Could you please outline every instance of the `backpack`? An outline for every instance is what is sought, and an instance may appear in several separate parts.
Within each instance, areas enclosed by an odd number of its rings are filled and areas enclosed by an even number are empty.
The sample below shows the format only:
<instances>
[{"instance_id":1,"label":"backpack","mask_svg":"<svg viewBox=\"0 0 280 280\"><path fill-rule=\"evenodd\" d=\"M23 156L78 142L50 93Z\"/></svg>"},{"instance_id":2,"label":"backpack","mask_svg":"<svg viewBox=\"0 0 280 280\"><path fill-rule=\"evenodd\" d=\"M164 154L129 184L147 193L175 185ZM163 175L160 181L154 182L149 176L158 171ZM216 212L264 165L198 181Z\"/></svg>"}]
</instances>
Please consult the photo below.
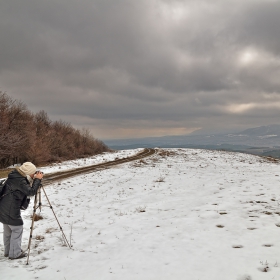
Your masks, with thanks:
<instances>
[{"instance_id":1,"label":"backpack","mask_svg":"<svg viewBox=\"0 0 280 280\"><path fill-rule=\"evenodd\" d=\"M13 194L14 191L10 188L8 184L7 185L7 186L10 191L11 192L9 192L5 194L4 193L3 195L4 191L6 184L5 184L7 180L8 179L4 179L0 180L0 200L5 196L9 194ZM21 210L26 210L28 207L30 202L30 198L26 196L25 196L20 207Z\"/></svg>"},{"instance_id":2,"label":"backpack","mask_svg":"<svg viewBox=\"0 0 280 280\"><path fill-rule=\"evenodd\" d=\"M1 179L0 182L0 200L2 198L4 190L5 184L5 183L7 179Z\"/></svg>"}]
</instances>

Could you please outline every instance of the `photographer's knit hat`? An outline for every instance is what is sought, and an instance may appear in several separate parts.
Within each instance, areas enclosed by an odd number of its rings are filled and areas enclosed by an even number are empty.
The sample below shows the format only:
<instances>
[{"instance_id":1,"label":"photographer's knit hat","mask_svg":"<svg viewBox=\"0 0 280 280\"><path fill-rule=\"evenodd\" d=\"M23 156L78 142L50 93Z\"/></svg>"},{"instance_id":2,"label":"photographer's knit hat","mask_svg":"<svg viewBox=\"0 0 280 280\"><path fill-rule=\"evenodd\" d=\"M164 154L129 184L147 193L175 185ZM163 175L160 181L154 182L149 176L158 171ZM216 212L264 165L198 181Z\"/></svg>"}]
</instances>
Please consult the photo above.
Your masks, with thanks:
<instances>
[{"instance_id":1,"label":"photographer's knit hat","mask_svg":"<svg viewBox=\"0 0 280 280\"><path fill-rule=\"evenodd\" d=\"M36 171L36 166L30 162L26 162L22 164L19 168L24 174L29 175L34 174Z\"/></svg>"}]
</instances>

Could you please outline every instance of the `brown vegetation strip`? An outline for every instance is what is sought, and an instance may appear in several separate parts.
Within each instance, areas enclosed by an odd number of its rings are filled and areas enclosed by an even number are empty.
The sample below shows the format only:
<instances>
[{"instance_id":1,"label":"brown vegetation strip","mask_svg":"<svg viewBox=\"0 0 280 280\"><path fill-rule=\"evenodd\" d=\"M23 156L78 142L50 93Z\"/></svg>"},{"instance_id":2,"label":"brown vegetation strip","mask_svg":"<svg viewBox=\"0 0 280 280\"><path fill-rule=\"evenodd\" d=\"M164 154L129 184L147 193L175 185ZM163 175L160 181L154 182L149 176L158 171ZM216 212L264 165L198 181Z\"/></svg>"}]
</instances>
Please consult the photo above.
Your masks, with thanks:
<instances>
[{"instance_id":1,"label":"brown vegetation strip","mask_svg":"<svg viewBox=\"0 0 280 280\"><path fill-rule=\"evenodd\" d=\"M84 167L72 170L63 171L49 174L45 174L43 182L45 186L46 185L50 184L54 181L56 181L64 179L82 174L86 173L90 173L90 172L103 170L113 166L141 159L152 155L155 153L155 149L151 149L145 148L143 151L134 156L129 157L121 159L117 159L113 161L106 162L94 165Z\"/></svg>"},{"instance_id":2,"label":"brown vegetation strip","mask_svg":"<svg viewBox=\"0 0 280 280\"><path fill-rule=\"evenodd\" d=\"M32 161L36 166L40 166L51 163L63 160L69 160L91 156L110 151L110 149L101 141L93 137L87 129L79 130L75 128L70 124L63 121L51 121L45 111L41 111L35 114L28 110L26 105L20 101L14 100L5 93L0 91L0 118L1 122L0 145L0 168L5 168L26 161ZM1 177L6 174L1 172Z\"/></svg>"}]
</instances>

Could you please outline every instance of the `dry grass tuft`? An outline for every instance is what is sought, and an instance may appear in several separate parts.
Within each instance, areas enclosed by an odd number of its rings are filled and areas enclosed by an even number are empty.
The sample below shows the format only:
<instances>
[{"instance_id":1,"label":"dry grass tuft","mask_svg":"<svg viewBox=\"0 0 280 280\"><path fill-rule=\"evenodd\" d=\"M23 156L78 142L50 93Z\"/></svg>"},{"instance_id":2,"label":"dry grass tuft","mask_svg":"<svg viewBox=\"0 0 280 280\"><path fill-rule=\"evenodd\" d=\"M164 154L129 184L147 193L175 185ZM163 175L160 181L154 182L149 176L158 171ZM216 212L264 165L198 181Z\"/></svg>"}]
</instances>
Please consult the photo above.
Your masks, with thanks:
<instances>
[{"instance_id":1,"label":"dry grass tuft","mask_svg":"<svg viewBox=\"0 0 280 280\"><path fill-rule=\"evenodd\" d=\"M154 182L165 182L165 178L161 176L162 177L160 177Z\"/></svg>"},{"instance_id":2,"label":"dry grass tuft","mask_svg":"<svg viewBox=\"0 0 280 280\"><path fill-rule=\"evenodd\" d=\"M35 213L34 221L38 221L44 219L42 215L38 214ZM30 217L32 220L33 216L33 215L31 215Z\"/></svg>"},{"instance_id":3,"label":"dry grass tuft","mask_svg":"<svg viewBox=\"0 0 280 280\"><path fill-rule=\"evenodd\" d=\"M57 230L53 228L47 228L45 232L46 233L51 233Z\"/></svg>"},{"instance_id":4,"label":"dry grass tuft","mask_svg":"<svg viewBox=\"0 0 280 280\"><path fill-rule=\"evenodd\" d=\"M146 212L146 206L140 206L135 209L137 211L135 212L141 213Z\"/></svg>"},{"instance_id":5,"label":"dry grass tuft","mask_svg":"<svg viewBox=\"0 0 280 280\"><path fill-rule=\"evenodd\" d=\"M35 240L42 241L46 238L45 237L41 235L36 235Z\"/></svg>"},{"instance_id":6,"label":"dry grass tuft","mask_svg":"<svg viewBox=\"0 0 280 280\"><path fill-rule=\"evenodd\" d=\"M271 162L275 162L275 163L279 162L279 159L274 158L269 156L265 157L263 157L265 160Z\"/></svg>"},{"instance_id":7,"label":"dry grass tuft","mask_svg":"<svg viewBox=\"0 0 280 280\"><path fill-rule=\"evenodd\" d=\"M178 154L176 152L172 151L163 150L159 150L157 154L160 156L165 157L171 156L175 156Z\"/></svg>"},{"instance_id":8,"label":"dry grass tuft","mask_svg":"<svg viewBox=\"0 0 280 280\"><path fill-rule=\"evenodd\" d=\"M133 167L142 167L143 165L147 165L148 164L145 160L141 159L142 160L139 160L133 163L132 166Z\"/></svg>"},{"instance_id":9,"label":"dry grass tuft","mask_svg":"<svg viewBox=\"0 0 280 280\"><path fill-rule=\"evenodd\" d=\"M234 245L231 247L236 248L243 248L243 246L241 245Z\"/></svg>"},{"instance_id":10,"label":"dry grass tuft","mask_svg":"<svg viewBox=\"0 0 280 280\"><path fill-rule=\"evenodd\" d=\"M216 225L216 227L220 228L224 228L224 226L222 225Z\"/></svg>"}]
</instances>

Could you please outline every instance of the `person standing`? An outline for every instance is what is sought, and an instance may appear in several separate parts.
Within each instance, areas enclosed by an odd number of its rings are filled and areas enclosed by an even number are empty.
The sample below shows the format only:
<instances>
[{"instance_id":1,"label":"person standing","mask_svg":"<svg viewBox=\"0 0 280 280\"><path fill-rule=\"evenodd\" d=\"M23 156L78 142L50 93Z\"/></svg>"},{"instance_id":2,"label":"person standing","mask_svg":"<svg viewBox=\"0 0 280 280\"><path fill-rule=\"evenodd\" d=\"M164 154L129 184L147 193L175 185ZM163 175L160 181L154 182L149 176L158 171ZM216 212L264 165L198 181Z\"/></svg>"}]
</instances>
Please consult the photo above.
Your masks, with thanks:
<instances>
[{"instance_id":1,"label":"person standing","mask_svg":"<svg viewBox=\"0 0 280 280\"><path fill-rule=\"evenodd\" d=\"M18 259L26 257L27 254L21 250L21 245L23 229L23 221L21 215L21 208L27 197L35 195L41 183L44 174L40 171L36 172L36 166L30 162L26 162L9 173L0 202L0 222L3 223L3 228L4 256L10 259Z\"/></svg>"}]
</instances>

